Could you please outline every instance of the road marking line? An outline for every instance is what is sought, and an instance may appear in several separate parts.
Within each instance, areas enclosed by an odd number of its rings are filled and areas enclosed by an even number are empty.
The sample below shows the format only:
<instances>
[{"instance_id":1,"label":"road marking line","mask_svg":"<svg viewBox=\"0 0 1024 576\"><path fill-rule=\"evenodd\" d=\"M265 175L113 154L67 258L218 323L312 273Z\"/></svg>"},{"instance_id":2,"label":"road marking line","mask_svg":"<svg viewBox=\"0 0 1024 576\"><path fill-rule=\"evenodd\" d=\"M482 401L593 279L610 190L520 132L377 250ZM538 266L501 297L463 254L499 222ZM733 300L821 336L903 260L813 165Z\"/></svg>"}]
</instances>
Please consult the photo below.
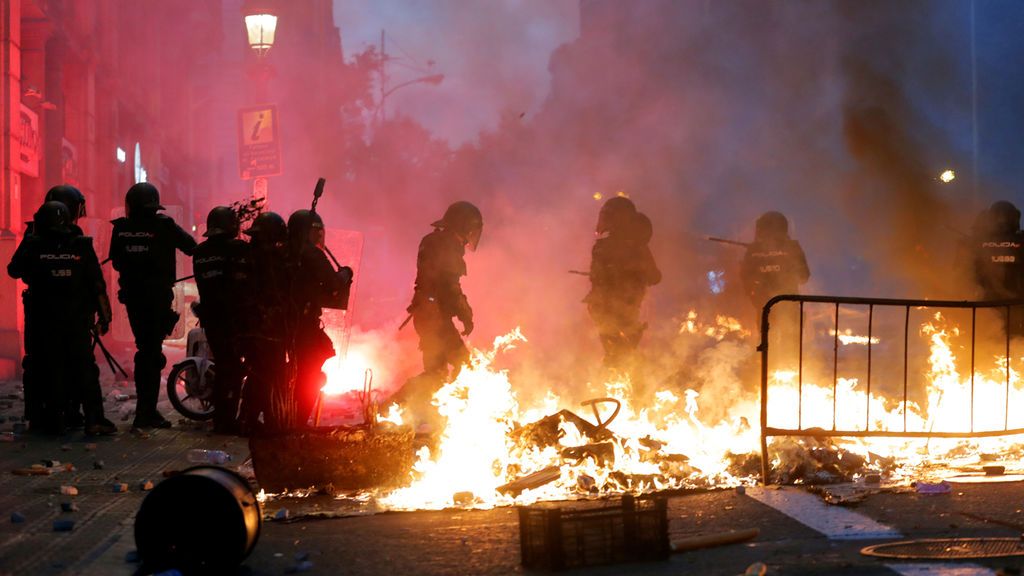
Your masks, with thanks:
<instances>
[{"instance_id":1,"label":"road marking line","mask_svg":"<svg viewBox=\"0 0 1024 576\"><path fill-rule=\"evenodd\" d=\"M771 488L757 487L747 487L746 494L758 501L823 534L831 540L862 540L899 538L903 535L893 528L878 522L866 516L841 507L827 505L817 496L808 493L801 489L792 487Z\"/></svg>"},{"instance_id":2,"label":"road marking line","mask_svg":"<svg viewBox=\"0 0 1024 576\"><path fill-rule=\"evenodd\" d=\"M886 564L887 568L903 576L995 576L996 572L986 567L974 564L963 564L933 563L929 564L921 563L919 564Z\"/></svg>"}]
</instances>

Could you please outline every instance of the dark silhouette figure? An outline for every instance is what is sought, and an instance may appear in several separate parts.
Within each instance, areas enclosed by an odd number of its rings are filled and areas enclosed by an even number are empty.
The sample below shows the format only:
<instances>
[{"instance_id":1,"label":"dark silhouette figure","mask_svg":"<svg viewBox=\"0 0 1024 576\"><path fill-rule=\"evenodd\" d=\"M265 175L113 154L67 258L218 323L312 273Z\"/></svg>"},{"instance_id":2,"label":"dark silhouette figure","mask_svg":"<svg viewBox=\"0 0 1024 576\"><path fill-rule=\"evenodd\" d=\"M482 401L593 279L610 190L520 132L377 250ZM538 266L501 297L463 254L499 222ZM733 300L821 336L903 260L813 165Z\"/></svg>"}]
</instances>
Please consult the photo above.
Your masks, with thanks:
<instances>
[{"instance_id":1,"label":"dark silhouette figure","mask_svg":"<svg viewBox=\"0 0 1024 576\"><path fill-rule=\"evenodd\" d=\"M289 248L289 269L292 281L291 292L294 331L291 352L291 360L294 364L295 384L295 397L297 404L295 425L304 426L311 416L321 389L326 382L326 376L322 370L324 362L335 355L334 345L326 333L321 322L322 311L324 304L334 300L338 293L348 289L325 254L325 229L321 217L315 212L308 210L298 210L291 215L288 222Z\"/></svg>"},{"instance_id":2,"label":"dark silhouette figure","mask_svg":"<svg viewBox=\"0 0 1024 576\"><path fill-rule=\"evenodd\" d=\"M754 307L759 312L768 300L779 294L799 294L799 287L809 279L810 274L804 253L799 243L789 236L787 219L782 213L772 211L764 214L758 218L755 224L755 239L747 248L743 258L741 271L744 288Z\"/></svg>"},{"instance_id":3,"label":"dark silhouette figure","mask_svg":"<svg viewBox=\"0 0 1024 576\"><path fill-rule=\"evenodd\" d=\"M980 289L982 300L1012 300L1024 297L1024 238L1020 229L1021 212L1012 203L1005 201L997 201L988 209L987 224L975 240L973 266L975 280ZM1006 322L1006 328L1011 335L1016 336L1024 335L1024 313L1018 305L1010 309L1010 317Z\"/></svg>"},{"instance_id":4,"label":"dark silhouette figure","mask_svg":"<svg viewBox=\"0 0 1024 576\"><path fill-rule=\"evenodd\" d=\"M132 185L125 197L126 217L114 220L109 257L119 274L118 299L125 305L136 346L134 376L137 400L133 429L167 428L172 425L157 410L162 370L167 363L162 350L163 340L171 333L179 317L172 307L176 268L176 251L191 255L197 245L192 236L175 223L173 219L157 212L162 209L158 190L151 184L143 182Z\"/></svg>"},{"instance_id":5,"label":"dark silhouette figure","mask_svg":"<svg viewBox=\"0 0 1024 576\"><path fill-rule=\"evenodd\" d=\"M618 371L630 371L634 353L647 327L640 319L641 308L648 288L661 282L661 275L649 247L653 231L649 218L636 210L634 203L626 197L616 197L607 201L601 208L596 229L598 237L593 246L590 270L591 290L584 299L589 313L596 325L604 353L604 367Z\"/></svg>"},{"instance_id":6,"label":"dark silhouette figure","mask_svg":"<svg viewBox=\"0 0 1024 576\"><path fill-rule=\"evenodd\" d=\"M116 426L105 418L91 338L94 328L101 334L107 331L111 319L105 284L91 239L72 230L70 213L64 203L51 201L43 204L34 217L32 234L28 235L16 251L8 267L9 276L24 280L29 287L28 314L33 320L33 328L28 334L31 349L35 410L31 424L49 433L62 434L67 430L71 414L77 412L74 402L80 401L85 411L85 432L90 435L116 433Z\"/></svg>"},{"instance_id":7,"label":"dark silhouette figure","mask_svg":"<svg viewBox=\"0 0 1024 576\"><path fill-rule=\"evenodd\" d=\"M239 219L233 209L219 205L211 210L207 218L206 240L197 246L193 255L193 270L200 299L199 304L195 307L216 364L216 377L214 393L214 432L228 434L239 433L238 414L244 375L243 371L242 328L245 317L241 295L246 291L249 271L249 245L238 238L240 227Z\"/></svg>"},{"instance_id":8,"label":"dark silhouette figure","mask_svg":"<svg viewBox=\"0 0 1024 576\"><path fill-rule=\"evenodd\" d=\"M450 205L441 219L430 224L435 229L421 239L417 257L417 272L412 302L408 308L418 338L423 360L423 372L406 383L399 395L400 400L409 404L416 414L425 419L430 415L430 398L443 383L457 377L462 367L469 359L469 352L462 338L471 334L474 328L473 311L461 287L461 277L468 273L464 257L466 249L475 250L482 236L483 222L481 211L470 202L460 201ZM461 332L454 326L454 317L462 324Z\"/></svg>"},{"instance_id":9,"label":"dark silhouette figure","mask_svg":"<svg viewBox=\"0 0 1024 576\"><path fill-rule=\"evenodd\" d=\"M266 212L257 216L245 234L250 236L250 270L245 288L238 294L244 311L242 328L244 336L242 342L246 366L246 373L241 410L244 428L250 433L261 429L260 418L262 414L262 427L269 430L280 429L281 410L275 409L274 394L282 390L290 377L286 368L288 336L291 332L290 293L289 272L287 268L287 252L288 232L284 218L273 212Z\"/></svg>"}]
</instances>

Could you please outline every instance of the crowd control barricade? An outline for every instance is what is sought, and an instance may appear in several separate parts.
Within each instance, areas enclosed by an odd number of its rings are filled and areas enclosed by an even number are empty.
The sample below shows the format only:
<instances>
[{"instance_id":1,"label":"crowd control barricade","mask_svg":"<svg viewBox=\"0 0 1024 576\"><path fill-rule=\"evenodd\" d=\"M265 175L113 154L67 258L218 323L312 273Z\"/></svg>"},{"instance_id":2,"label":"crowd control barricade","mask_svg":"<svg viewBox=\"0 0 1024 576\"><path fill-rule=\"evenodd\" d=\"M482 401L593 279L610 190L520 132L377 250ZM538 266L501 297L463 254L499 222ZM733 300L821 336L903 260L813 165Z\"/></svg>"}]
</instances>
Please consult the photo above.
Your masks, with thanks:
<instances>
[{"instance_id":1,"label":"crowd control barricade","mask_svg":"<svg viewBox=\"0 0 1024 576\"><path fill-rule=\"evenodd\" d=\"M993 311L987 318L998 315L1008 326L1011 316L1024 313L1024 300L988 301L952 301L843 297L808 295L779 295L768 301L762 309L758 350L761 355L761 403L760 410L762 483L769 483L771 462L767 438L780 436L825 438L832 437L951 438L975 438L1024 434L1024 427L1010 427L1011 355L1011 330L1004 328L997 344L1005 356L1005 407L1001 414L992 414L981 427L975 414L975 389L976 335L979 311ZM964 419L966 426L953 430L909 429L907 425L909 372L911 363L919 361L910 357L911 337L911 313L919 310L943 312L956 310L965 317L969 314L970 345L960 350L961 354L969 354L970 372L970 402L962 408L970 411L970 417ZM861 316L866 313L866 377L862 424L837 426L837 391L840 381L840 310L856 309ZM887 395L889 399L901 400L903 427L881 429L872 425L871 414L873 348L877 346L875 325L882 309L891 317L894 313L902 315L902 366L897 362L886 362L895 374L887 374L887 391L896 388L896 395ZM769 361L774 347L781 347L783 343L789 344L788 352L792 357L794 347L797 389L796 426L770 427L769 402L772 392L769 376ZM804 401L805 369L809 354L813 356L819 374L831 364L832 409L831 426L807 426ZM820 312L823 308L831 314L830 350L805 350L805 306L811 304ZM799 320L792 334L783 334L788 339L795 336L798 342L780 342L778 334L773 337L770 319L774 307L785 302L793 303L798 308ZM823 419L818 406L815 416L819 422ZM919 378L919 374L909 373L910 378Z\"/></svg>"}]
</instances>

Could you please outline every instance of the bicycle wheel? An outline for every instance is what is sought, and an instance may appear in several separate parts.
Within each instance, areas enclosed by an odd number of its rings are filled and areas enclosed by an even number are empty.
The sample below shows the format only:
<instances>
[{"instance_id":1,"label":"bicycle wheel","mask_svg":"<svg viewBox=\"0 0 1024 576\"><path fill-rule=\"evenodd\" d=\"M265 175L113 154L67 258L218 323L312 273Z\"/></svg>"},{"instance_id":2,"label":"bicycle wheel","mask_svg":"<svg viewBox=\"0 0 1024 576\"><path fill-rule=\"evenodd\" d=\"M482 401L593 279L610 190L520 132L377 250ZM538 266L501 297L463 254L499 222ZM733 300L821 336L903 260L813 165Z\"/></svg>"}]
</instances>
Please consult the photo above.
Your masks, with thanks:
<instances>
[{"instance_id":1,"label":"bicycle wheel","mask_svg":"<svg viewBox=\"0 0 1024 576\"><path fill-rule=\"evenodd\" d=\"M189 360L175 366L169 374L167 382L167 392L168 398L175 409L180 413L190 419L202 421L212 419L214 414L213 390L214 378L214 371L212 365L208 368L204 378L200 378L199 367L195 361Z\"/></svg>"}]
</instances>

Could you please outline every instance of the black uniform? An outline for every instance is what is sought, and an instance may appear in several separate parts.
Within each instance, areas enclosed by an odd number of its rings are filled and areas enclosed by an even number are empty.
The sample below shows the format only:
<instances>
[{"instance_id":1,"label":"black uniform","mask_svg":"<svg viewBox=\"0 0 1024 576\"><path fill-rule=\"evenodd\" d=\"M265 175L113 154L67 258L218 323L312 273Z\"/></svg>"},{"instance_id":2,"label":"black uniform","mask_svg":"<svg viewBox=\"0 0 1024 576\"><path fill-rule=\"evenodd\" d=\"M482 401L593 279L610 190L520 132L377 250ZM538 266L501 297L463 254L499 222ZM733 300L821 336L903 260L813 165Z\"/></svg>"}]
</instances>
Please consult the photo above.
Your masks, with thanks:
<instances>
[{"instance_id":1,"label":"black uniform","mask_svg":"<svg viewBox=\"0 0 1024 576\"><path fill-rule=\"evenodd\" d=\"M63 432L74 401L80 400L84 406L87 432L94 433L99 425L113 427L104 417L98 370L92 351L91 331L96 322L97 313L101 313L101 322L109 323L109 307L105 306L106 287L92 243L92 239L70 229L59 232L43 232L27 235L16 251L8 267L9 276L25 280L30 295L26 300L26 317L32 320L26 327L26 348L31 361L32 385L30 416L33 426L41 422L43 429L58 433Z\"/></svg>"},{"instance_id":2,"label":"black uniform","mask_svg":"<svg viewBox=\"0 0 1024 576\"><path fill-rule=\"evenodd\" d=\"M157 412L156 407L160 388L161 372L167 361L161 350L163 341L171 332L179 316L172 308L176 269L175 262L177 249L190 256L197 245L192 236L180 227L169 216L141 210L137 215L114 220L109 256L115 269L119 272L119 285L118 298L126 307L136 346L134 372L137 401L135 422L138 427L167 426L166 420Z\"/></svg>"},{"instance_id":3,"label":"black uniform","mask_svg":"<svg viewBox=\"0 0 1024 576\"><path fill-rule=\"evenodd\" d=\"M218 235L209 238L197 246L193 255L193 270L200 299L197 312L216 364L216 369L214 425L217 430L223 432L235 432L244 374L242 365L243 351L241 338L242 328L246 319L243 296L247 286L250 265L249 258L249 245L244 241L226 236Z\"/></svg>"},{"instance_id":4,"label":"black uniform","mask_svg":"<svg viewBox=\"0 0 1024 576\"><path fill-rule=\"evenodd\" d=\"M417 272L413 299L408 311L412 314L414 327L420 341L419 347L423 358L424 374L443 382L449 375L449 365L454 371L453 376L458 374L461 367L469 358L469 353L452 319L457 317L464 326L473 326L473 312L461 287L461 277L466 275L465 244L454 231L446 228L433 230L421 240L417 257Z\"/></svg>"},{"instance_id":5,"label":"black uniform","mask_svg":"<svg viewBox=\"0 0 1024 576\"><path fill-rule=\"evenodd\" d=\"M292 273L292 309L295 314L293 352L296 379L295 388L297 407L297 424L304 425L311 416L320 390L327 381L322 369L324 362L335 355L334 345L321 325L322 303L330 299L330 295L343 289L335 270L322 250L308 243L299 249L298 254L294 254L290 263Z\"/></svg>"},{"instance_id":6,"label":"black uniform","mask_svg":"<svg viewBox=\"0 0 1024 576\"><path fill-rule=\"evenodd\" d=\"M803 250L798 242L788 237L758 239L748 246L743 258L741 270L743 284L754 307L759 311L770 298L780 294L794 294L799 292L799 287L808 280L810 273Z\"/></svg>"},{"instance_id":7,"label":"black uniform","mask_svg":"<svg viewBox=\"0 0 1024 576\"><path fill-rule=\"evenodd\" d=\"M604 350L604 363L606 367L619 369L624 368L638 345L646 328L646 324L640 321L641 307L648 288L661 282L661 275L648 245L650 239L649 222L641 213L635 213L630 218L631 224L609 228L607 236L597 239L593 246L590 270L591 290L584 300L588 307L588 311L597 326L598 334Z\"/></svg>"},{"instance_id":8,"label":"black uniform","mask_svg":"<svg viewBox=\"0 0 1024 576\"><path fill-rule=\"evenodd\" d=\"M251 236L249 261L251 266L246 285L239 294L243 304L242 341L246 367L246 376L242 397L242 417L246 428L251 432L259 428L261 414L266 428L273 430L281 428L281 390L290 377L286 368L288 335L293 331L290 323L294 315L291 310L289 271L287 267L287 232L285 222L276 213L264 213L257 217L252 226L246 233Z\"/></svg>"}]
</instances>

